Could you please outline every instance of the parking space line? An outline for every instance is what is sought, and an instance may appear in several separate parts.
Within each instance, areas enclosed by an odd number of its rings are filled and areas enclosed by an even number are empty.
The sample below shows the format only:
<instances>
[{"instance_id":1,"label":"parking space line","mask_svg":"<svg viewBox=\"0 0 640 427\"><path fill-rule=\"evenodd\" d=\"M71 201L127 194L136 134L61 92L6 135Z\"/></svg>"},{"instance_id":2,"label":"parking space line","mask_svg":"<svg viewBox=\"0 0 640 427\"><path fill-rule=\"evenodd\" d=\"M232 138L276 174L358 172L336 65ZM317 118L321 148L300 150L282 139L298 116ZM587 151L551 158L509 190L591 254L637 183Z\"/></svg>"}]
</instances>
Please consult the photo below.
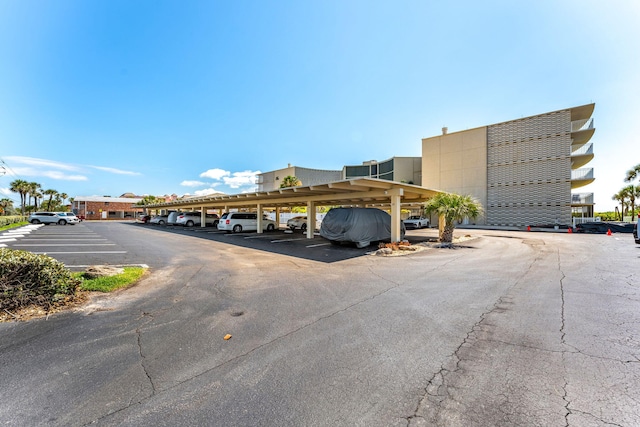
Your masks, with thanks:
<instances>
[{"instance_id":1,"label":"parking space line","mask_svg":"<svg viewBox=\"0 0 640 427\"><path fill-rule=\"evenodd\" d=\"M71 245L65 244L17 244L13 246L27 247L38 246L36 247L51 246L69 246ZM79 244L73 244L72 246L115 246L115 243L81 243Z\"/></svg>"},{"instance_id":2,"label":"parking space line","mask_svg":"<svg viewBox=\"0 0 640 427\"><path fill-rule=\"evenodd\" d=\"M317 247L330 245L330 243L320 243L322 244L308 245L305 247L310 248Z\"/></svg>"},{"instance_id":3,"label":"parking space line","mask_svg":"<svg viewBox=\"0 0 640 427\"><path fill-rule=\"evenodd\" d=\"M31 242L36 241L54 241L59 240L67 242L70 241L108 241L108 239L104 238L84 238L72 239L50 238L42 238L44 239L36 238L31 238L27 240Z\"/></svg>"},{"instance_id":4,"label":"parking space line","mask_svg":"<svg viewBox=\"0 0 640 427\"><path fill-rule=\"evenodd\" d=\"M292 238L288 239L285 239L271 240L271 244L272 243L288 242L291 241L306 240L306 238Z\"/></svg>"},{"instance_id":5,"label":"parking space line","mask_svg":"<svg viewBox=\"0 0 640 427\"><path fill-rule=\"evenodd\" d=\"M66 252L32 252L35 254L123 254L128 252L126 251L70 251Z\"/></svg>"}]
</instances>

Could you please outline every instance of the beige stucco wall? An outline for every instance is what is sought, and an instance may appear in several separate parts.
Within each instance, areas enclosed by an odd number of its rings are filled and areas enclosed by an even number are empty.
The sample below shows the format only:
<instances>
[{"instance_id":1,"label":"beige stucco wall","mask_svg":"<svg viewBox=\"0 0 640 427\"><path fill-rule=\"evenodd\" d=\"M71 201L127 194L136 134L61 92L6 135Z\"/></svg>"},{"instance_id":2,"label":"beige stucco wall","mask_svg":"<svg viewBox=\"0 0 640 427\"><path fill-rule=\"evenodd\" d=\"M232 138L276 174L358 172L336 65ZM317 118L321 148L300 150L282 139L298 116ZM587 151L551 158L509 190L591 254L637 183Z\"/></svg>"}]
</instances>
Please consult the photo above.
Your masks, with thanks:
<instances>
[{"instance_id":1,"label":"beige stucco wall","mask_svg":"<svg viewBox=\"0 0 640 427\"><path fill-rule=\"evenodd\" d=\"M487 202L487 126L463 131L422 139L422 186L432 189L473 196L485 207ZM472 222L479 224L485 224L484 216Z\"/></svg>"},{"instance_id":2,"label":"beige stucco wall","mask_svg":"<svg viewBox=\"0 0 640 427\"><path fill-rule=\"evenodd\" d=\"M296 176L300 181L302 186L316 185L342 180L342 171L336 170L328 170L312 169L293 166L285 168L263 173L258 176L258 191L269 191L280 188L283 179L287 176Z\"/></svg>"},{"instance_id":3,"label":"beige stucco wall","mask_svg":"<svg viewBox=\"0 0 640 427\"><path fill-rule=\"evenodd\" d=\"M416 185L421 185L422 177L421 170L422 166L420 157L394 157L394 181L401 182L412 183Z\"/></svg>"}]
</instances>

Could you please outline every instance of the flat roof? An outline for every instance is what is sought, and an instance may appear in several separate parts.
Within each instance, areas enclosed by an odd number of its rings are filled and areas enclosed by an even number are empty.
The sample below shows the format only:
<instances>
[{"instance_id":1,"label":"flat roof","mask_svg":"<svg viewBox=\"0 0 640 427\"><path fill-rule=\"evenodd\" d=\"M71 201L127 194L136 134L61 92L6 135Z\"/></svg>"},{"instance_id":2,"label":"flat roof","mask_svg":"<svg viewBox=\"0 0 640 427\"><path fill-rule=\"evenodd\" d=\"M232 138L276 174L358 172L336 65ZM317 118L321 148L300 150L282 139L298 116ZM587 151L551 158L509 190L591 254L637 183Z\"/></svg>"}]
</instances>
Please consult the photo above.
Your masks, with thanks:
<instances>
[{"instance_id":1,"label":"flat roof","mask_svg":"<svg viewBox=\"0 0 640 427\"><path fill-rule=\"evenodd\" d=\"M158 204L146 205L147 208L247 208L259 205L263 207L303 206L312 201L317 206L340 205L382 205L389 204L392 195L400 195L402 204L414 204L421 203L441 192L440 191L426 188L420 186L379 179L363 177L315 185L283 188L268 191L230 195L215 194L206 196L195 197Z\"/></svg>"}]
</instances>

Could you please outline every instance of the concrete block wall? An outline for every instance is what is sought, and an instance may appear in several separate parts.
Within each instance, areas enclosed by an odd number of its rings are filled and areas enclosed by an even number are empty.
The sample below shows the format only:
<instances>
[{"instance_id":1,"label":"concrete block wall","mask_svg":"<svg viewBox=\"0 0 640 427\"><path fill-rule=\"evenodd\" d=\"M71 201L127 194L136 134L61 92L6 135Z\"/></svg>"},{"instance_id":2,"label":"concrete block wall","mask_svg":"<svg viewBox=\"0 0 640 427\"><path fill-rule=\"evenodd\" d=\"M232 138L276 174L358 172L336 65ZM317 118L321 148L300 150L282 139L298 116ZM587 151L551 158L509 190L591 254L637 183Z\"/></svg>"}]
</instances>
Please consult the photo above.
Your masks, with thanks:
<instances>
[{"instance_id":1,"label":"concrete block wall","mask_svg":"<svg viewBox=\"0 0 640 427\"><path fill-rule=\"evenodd\" d=\"M520 226L550 224L571 224L571 114L569 109L489 126L487 138L487 203L486 212L488 224Z\"/></svg>"}]
</instances>

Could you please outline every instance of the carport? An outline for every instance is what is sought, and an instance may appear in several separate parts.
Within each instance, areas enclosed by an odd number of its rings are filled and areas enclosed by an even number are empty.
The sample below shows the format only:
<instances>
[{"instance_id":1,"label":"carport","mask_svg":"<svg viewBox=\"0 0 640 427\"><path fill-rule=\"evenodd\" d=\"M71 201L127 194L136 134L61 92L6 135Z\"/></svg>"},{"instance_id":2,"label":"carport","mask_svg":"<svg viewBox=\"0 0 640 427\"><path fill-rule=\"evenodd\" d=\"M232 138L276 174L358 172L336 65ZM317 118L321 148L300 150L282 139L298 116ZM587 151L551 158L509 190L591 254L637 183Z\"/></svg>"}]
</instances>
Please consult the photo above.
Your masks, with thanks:
<instances>
[{"instance_id":1,"label":"carport","mask_svg":"<svg viewBox=\"0 0 640 427\"><path fill-rule=\"evenodd\" d=\"M147 205L147 209L200 209L202 217L201 225L205 226L205 217L207 209L218 209L227 212L231 209L248 209L257 211L258 233L262 233L263 209L275 209L276 220L279 218L280 208L285 207L306 206L308 224L316 224L316 207L321 206L372 207L388 209L391 215L391 241L401 240L401 206L415 207L440 192L415 185L371 178L357 178L318 185L282 188L269 191L231 195L212 195L189 198L161 204ZM306 232L307 238L313 238L314 227L309 226Z\"/></svg>"}]
</instances>

